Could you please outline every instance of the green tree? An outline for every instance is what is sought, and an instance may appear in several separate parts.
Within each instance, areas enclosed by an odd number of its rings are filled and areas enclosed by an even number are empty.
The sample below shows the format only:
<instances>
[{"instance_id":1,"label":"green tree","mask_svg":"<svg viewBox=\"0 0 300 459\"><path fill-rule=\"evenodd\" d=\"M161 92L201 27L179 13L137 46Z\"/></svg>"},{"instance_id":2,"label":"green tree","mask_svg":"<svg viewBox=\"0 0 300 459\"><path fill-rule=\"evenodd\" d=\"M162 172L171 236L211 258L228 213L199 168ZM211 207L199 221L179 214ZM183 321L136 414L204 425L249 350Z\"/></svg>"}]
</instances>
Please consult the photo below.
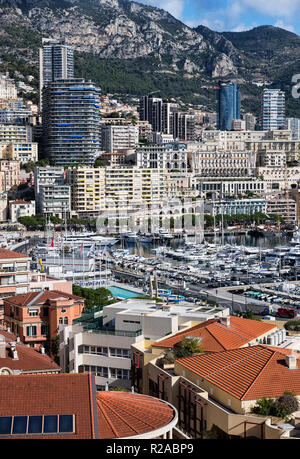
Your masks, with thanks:
<instances>
[{"instance_id":1,"label":"green tree","mask_svg":"<svg viewBox=\"0 0 300 459\"><path fill-rule=\"evenodd\" d=\"M176 359L184 357L188 357L194 355L203 353L203 350L199 344L199 339L197 338L184 338L181 342L176 345L173 352L174 358Z\"/></svg>"}]
</instances>

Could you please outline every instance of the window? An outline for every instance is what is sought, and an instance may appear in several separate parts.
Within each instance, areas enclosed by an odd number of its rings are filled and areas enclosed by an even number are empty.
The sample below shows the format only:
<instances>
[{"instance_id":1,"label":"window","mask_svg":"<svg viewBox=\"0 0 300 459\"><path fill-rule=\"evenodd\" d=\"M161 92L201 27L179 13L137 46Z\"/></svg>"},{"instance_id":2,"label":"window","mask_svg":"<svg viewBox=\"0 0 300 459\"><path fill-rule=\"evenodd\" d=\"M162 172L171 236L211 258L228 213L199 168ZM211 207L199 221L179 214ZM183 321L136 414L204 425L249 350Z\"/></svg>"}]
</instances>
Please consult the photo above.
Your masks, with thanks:
<instances>
[{"instance_id":1,"label":"window","mask_svg":"<svg viewBox=\"0 0 300 459\"><path fill-rule=\"evenodd\" d=\"M110 368L111 378L122 379L129 380L130 378L130 370L120 369L114 368Z\"/></svg>"},{"instance_id":2,"label":"window","mask_svg":"<svg viewBox=\"0 0 300 459\"><path fill-rule=\"evenodd\" d=\"M110 355L116 357L131 358L131 351L127 349L111 348L110 349Z\"/></svg>"},{"instance_id":3,"label":"window","mask_svg":"<svg viewBox=\"0 0 300 459\"><path fill-rule=\"evenodd\" d=\"M27 336L37 336L37 327L35 326L27 326L26 328L27 332Z\"/></svg>"},{"instance_id":4,"label":"window","mask_svg":"<svg viewBox=\"0 0 300 459\"><path fill-rule=\"evenodd\" d=\"M86 346L82 346L82 351L80 350L81 346L79 346L78 351L80 353L91 354L107 356L108 354L108 348L106 347Z\"/></svg>"},{"instance_id":5,"label":"window","mask_svg":"<svg viewBox=\"0 0 300 459\"><path fill-rule=\"evenodd\" d=\"M65 317L64 320L64 324L67 325L68 323L68 317Z\"/></svg>"}]
</instances>

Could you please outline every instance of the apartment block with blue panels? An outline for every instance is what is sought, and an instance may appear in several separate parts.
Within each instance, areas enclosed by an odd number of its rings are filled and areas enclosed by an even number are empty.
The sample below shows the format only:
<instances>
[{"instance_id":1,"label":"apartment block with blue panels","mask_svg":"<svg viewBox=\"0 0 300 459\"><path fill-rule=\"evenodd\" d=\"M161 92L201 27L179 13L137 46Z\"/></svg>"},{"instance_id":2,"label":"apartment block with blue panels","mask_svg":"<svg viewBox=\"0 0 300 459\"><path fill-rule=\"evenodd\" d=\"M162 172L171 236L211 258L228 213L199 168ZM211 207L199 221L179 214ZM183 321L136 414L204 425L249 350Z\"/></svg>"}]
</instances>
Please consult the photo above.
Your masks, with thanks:
<instances>
[{"instance_id":1,"label":"apartment block with blue panels","mask_svg":"<svg viewBox=\"0 0 300 459\"><path fill-rule=\"evenodd\" d=\"M88 165L93 165L94 161L100 154L100 96L101 90L95 86L92 82L81 79L62 79L48 84L43 91L43 114L44 128L43 133L45 149L46 154L54 165L61 166L67 165L74 166L79 164Z\"/></svg>"}]
</instances>

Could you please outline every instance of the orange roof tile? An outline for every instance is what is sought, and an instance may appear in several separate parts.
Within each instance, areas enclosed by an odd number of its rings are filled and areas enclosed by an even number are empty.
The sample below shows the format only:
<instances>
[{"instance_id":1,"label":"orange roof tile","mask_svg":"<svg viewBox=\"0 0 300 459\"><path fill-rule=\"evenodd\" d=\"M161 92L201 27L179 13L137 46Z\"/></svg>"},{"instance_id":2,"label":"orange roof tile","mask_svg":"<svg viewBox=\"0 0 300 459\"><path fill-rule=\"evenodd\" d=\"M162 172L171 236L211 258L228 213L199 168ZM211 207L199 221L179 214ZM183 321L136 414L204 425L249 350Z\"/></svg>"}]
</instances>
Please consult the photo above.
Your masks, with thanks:
<instances>
[{"instance_id":1,"label":"orange roof tile","mask_svg":"<svg viewBox=\"0 0 300 459\"><path fill-rule=\"evenodd\" d=\"M0 329L0 336L2 335L4 337L7 344L6 349L6 357L0 358L0 369L4 367L8 368L12 370L19 370L22 372L51 371L60 371L61 369L47 354L43 354L28 346L20 342L15 341L16 337L11 333L9 333ZM18 360L13 360L10 350L10 342L15 342L17 354L18 354Z\"/></svg>"},{"instance_id":2,"label":"orange roof tile","mask_svg":"<svg viewBox=\"0 0 300 459\"><path fill-rule=\"evenodd\" d=\"M31 375L14 375L10 376L0 375L0 416L44 415L72 414L75 415L75 433L71 434L59 434L43 435L42 438L87 439L99 437L96 427L97 414L93 396L91 375L87 373L81 374L75 374ZM29 438L41 438L41 435L33 434ZM18 438L28 438L28 436L24 436L18 435ZM7 438L17 438L8 436Z\"/></svg>"},{"instance_id":3,"label":"orange roof tile","mask_svg":"<svg viewBox=\"0 0 300 459\"><path fill-rule=\"evenodd\" d=\"M0 248L0 260L5 259L25 258L29 258L28 256L14 251L3 248Z\"/></svg>"},{"instance_id":4,"label":"orange roof tile","mask_svg":"<svg viewBox=\"0 0 300 459\"><path fill-rule=\"evenodd\" d=\"M84 298L71 294L64 292L53 290L50 291L46 290L41 294L43 292L29 292L27 293L5 298L5 301L20 306L27 306L31 301L34 304L45 304L49 300L57 299L62 298L69 299L71 298L77 300L84 300ZM36 302L35 300L36 297Z\"/></svg>"},{"instance_id":5,"label":"orange roof tile","mask_svg":"<svg viewBox=\"0 0 300 459\"><path fill-rule=\"evenodd\" d=\"M205 380L215 385L229 394L240 400L256 400L263 397L268 397L273 398L281 396L286 391L291 391L300 396L300 355L298 359L298 365L299 369L289 369L285 361L286 354L291 353L284 349L261 345L257 345L209 354L205 354L188 357L176 360L181 366L193 372Z\"/></svg>"},{"instance_id":6,"label":"orange roof tile","mask_svg":"<svg viewBox=\"0 0 300 459\"><path fill-rule=\"evenodd\" d=\"M171 422L175 414L173 408L165 402L161 400L144 395L125 392L119 392L103 391L97 393L98 419L100 439L117 438L121 438L134 436L155 430L167 425Z\"/></svg>"},{"instance_id":7,"label":"orange roof tile","mask_svg":"<svg viewBox=\"0 0 300 459\"><path fill-rule=\"evenodd\" d=\"M242 346L266 333L277 326L254 320L246 319L234 316L230 316L230 327L225 326L217 319L211 319L174 335L165 339L158 341L152 345L153 347L172 348L186 337L192 336L195 337L202 338L200 345L203 350L207 352L216 352L229 349L234 349Z\"/></svg>"}]
</instances>

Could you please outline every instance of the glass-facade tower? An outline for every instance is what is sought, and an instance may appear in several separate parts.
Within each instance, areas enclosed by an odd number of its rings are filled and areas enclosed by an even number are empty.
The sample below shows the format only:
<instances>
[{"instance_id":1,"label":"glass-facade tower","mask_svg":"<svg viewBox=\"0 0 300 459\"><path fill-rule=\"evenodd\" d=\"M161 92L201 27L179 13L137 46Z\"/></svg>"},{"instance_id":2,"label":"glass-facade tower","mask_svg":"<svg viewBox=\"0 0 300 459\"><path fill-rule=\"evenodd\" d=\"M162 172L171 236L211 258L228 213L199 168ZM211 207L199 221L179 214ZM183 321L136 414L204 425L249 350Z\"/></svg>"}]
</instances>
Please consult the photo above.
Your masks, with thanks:
<instances>
[{"instance_id":1,"label":"glass-facade tower","mask_svg":"<svg viewBox=\"0 0 300 459\"><path fill-rule=\"evenodd\" d=\"M232 121L235 119L240 119L240 91L239 87L236 83L230 82L219 82L219 88L220 88L217 92L217 100L218 126L218 130L232 130Z\"/></svg>"},{"instance_id":2,"label":"glass-facade tower","mask_svg":"<svg viewBox=\"0 0 300 459\"><path fill-rule=\"evenodd\" d=\"M91 81L86 82L84 79L62 79L47 84L43 90L43 128L44 148L45 156L48 157L53 165L61 166L68 165L72 166L80 164L93 165L95 160L100 155L100 96L101 90L95 86Z\"/></svg>"}]
</instances>

